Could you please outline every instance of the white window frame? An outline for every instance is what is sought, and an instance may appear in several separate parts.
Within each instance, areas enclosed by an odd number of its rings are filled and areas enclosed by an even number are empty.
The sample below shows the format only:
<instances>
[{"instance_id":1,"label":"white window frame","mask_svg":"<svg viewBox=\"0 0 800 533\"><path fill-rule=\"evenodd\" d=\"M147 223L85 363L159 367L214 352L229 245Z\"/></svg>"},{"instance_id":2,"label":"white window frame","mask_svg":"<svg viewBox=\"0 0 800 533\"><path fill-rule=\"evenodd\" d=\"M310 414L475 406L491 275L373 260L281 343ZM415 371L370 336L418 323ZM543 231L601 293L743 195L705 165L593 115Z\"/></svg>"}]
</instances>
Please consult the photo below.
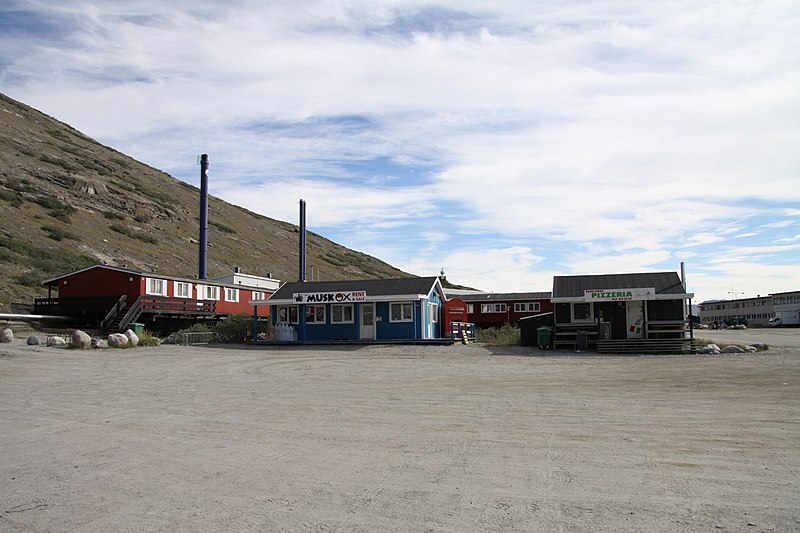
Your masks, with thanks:
<instances>
[{"instance_id":1,"label":"white window frame","mask_svg":"<svg viewBox=\"0 0 800 533\"><path fill-rule=\"evenodd\" d=\"M439 313L438 312L439 306L435 303L428 303L429 321L432 323L438 323L438 318Z\"/></svg>"},{"instance_id":2,"label":"white window frame","mask_svg":"<svg viewBox=\"0 0 800 533\"><path fill-rule=\"evenodd\" d=\"M540 302L522 302L520 303L514 303L514 313L531 312L540 312Z\"/></svg>"},{"instance_id":3,"label":"white window frame","mask_svg":"<svg viewBox=\"0 0 800 533\"><path fill-rule=\"evenodd\" d=\"M192 283L185 282L175 281L173 287L173 296L177 298L184 298L191 299L193 295L193 290Z\"/></svg>"},{"instance_id":4,"label":"white window frame","mask_svg":"<svg viewBox=\"0 0 800 533\"><path fill-rule=\"evenodd\" d=\"M331 304L331 324L350 324L354 323L354 306L351 304ZM345 310L349 308L350 318L348 321L345 317ZM336 310L341 310L341 316L339 320L336 319Z\"/></svg>"},{"instance_id":5,"label":"white window frame","mask_svg":"<svg viewBox=\"0 0 800 533\"><path fill-rule=\"evenodd\" d=\"M405 302L390 302L390 314L389 319L390 323L413 322L413 302L409 301ZM400 319L394 319L395 315L394 310L395 306L400 306Z\"/></svg>"},{"instance_id":6,"label":"white window frame","mask_svg":"<svg viewBox=\"0 0 800 533\"><path fill-rule=\"evenodd\" d=\"M507 307L505 303L489 303L485 304L481 304L481 313L484 314L505 313L507 311Z\"/></svg>"},{"instance_id":7,"label":"white window frame","mask_svg":"<svg viewBox=\"0 0 800 533\"><path fill-rule=\"evenodd\" d=\"M198 300L208 300L219 301L219 287L212 285L197 285Z\"/></svg>"},{"instance_id":8,"label":"white window frame","mask_svg":"<svg viewBox=\"0 0 800 533\"><path fill-rule=\"evenodd\" d=\"M263 291L253 291L252 294L251 300L257 301L261 301L266 300L266 293Z\"/></svg>"},{"instance_id":9,"label":"white window frame","mask_svg":"<svg viewBox=\"0 0 800 533\"><path fill-rule=\"evenodd\" d=\"M278 318L278 322L287 322L293 324L299 324L299 306L293 305L288 306L277 306L276 313L276 317ZM286 320L281 320L281 314L284 314L285 312Z\"/></svg>"},{"instance_id":10,"label":"white window frame","mask_svg":"<svg viewBox=\"0 0 800 533\"><path fill-rule=\"evenodd\" d=\"M578 302L570 304L571 318L571 323L589 323L594 321L593 312L593 304L588 302ZM588 306L589 312L588 318L584 318L578 319L575 318L575 306Z\"/></svg>"},{"instance_id":11,"label":"white window frame","mask_svg":"<svg viewBox=\"0 0 800 533\"><path fill-rule=\"evenodd\" d=\"M148 295L167 296L167 290L168 284L167 280L160 278L146 278L146 288L145 293Z\"/></svg>"},{"instance_id":12,"label":"white window frame","mask_svg":"<svg viewBox=\"0 0 800 533\"><path fill-rule=\"evenodd\" d=\"M239 288L230 288L224 287L224 301L229 302L239 302Z\"/></svg>"},{"instance_id":13,"label":"white window frame","mask_svg":"<svg viewBox=\"0 0 800 533\"><path fill-rule=\"evenodd\" d=\"M326 304L307 304L305 309L306 319L306 324L326 324ZM321 317L319 312L321 309Z\"/></svg>"},{"instance_id":14,"label":"white window frame","mask_svg":"<svg viewBox=\"0 0 800 533\"><path fill-rule=\"evenodd\" d=\"M467 304L467 313L469 314L473 314L474 312L474 304Z\"/></svg>"}]
</instances>

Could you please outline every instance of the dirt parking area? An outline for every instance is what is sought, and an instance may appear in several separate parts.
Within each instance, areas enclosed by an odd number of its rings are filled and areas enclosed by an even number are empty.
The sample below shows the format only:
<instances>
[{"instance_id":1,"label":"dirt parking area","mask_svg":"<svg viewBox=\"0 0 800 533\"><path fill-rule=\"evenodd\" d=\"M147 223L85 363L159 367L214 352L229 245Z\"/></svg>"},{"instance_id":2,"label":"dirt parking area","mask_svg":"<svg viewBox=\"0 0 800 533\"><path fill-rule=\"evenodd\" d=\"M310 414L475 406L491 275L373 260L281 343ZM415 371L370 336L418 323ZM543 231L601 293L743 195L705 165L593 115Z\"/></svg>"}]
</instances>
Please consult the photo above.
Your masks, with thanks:
<instances>
[{"instance_id":1,"label":"dirt parking area","mask_svg":"<svg viewBox=\"0 0 800 533\"><path fill-rule=\"evenodd\" d=\"M779 347L755 354L710 356L624 357L547 353L525 348L375 346L355 348L176 347L81 351L17 344L0 346L0 531L293 531L738 531L800 531L800 349Z\"/></svg>"}]
</instances>

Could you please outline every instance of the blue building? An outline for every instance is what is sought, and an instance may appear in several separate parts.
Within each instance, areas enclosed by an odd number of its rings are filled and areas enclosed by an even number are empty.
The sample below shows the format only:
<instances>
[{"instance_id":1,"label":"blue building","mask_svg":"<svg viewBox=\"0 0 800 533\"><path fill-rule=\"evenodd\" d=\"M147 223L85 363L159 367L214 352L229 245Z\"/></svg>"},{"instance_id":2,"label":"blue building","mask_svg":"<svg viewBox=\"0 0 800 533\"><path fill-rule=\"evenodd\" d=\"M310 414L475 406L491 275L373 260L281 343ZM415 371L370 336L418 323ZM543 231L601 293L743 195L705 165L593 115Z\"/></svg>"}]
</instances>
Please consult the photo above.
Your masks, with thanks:
<instances>
[{"instance_id":1,"label":"blue building","mask_svg":"<svg viewBox=\"0 0 800 533\"><path fill-rule=\"evenodd\" d=\"M282 338L278 334L278 340L295 340L299 342L326 341L405 341L439 339L444 335L441 329L442 308L446 300L439 277L308 282L286 283L267 300L249 302L255 306L269 305L272 322L278 332L292 330L293 339Z\"/></svg>"}]
</instances>

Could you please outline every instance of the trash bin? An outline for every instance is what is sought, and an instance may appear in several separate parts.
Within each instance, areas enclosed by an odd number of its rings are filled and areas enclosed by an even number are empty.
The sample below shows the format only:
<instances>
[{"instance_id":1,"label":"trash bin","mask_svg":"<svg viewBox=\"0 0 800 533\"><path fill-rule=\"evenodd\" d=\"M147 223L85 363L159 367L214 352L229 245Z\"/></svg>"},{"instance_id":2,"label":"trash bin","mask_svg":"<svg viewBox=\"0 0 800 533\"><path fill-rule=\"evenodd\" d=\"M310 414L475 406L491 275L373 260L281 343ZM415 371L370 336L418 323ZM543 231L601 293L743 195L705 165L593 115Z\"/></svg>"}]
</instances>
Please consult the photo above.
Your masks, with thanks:
<instances>
[{"instance_id":1,"label":"trash bin","mask_svg":"<svg viewBox=\"0 0 800 533\"><path fill-rule=\"evenodd\" d=\"M130 328L137 336L141 336L143 333L145 324L141 323L130 323Z\"/></svg>"},{"instance_id":2,"label":"trash bin","mask_svg":"<svg viewBox=\"0 0 800 533\"><path fill-rule=\"evenodd\" d=\"M537 329L537 344L540 349L550 349L552 346L552 328L548 326L542 326Z\"/></svg>"},{"instance_id":3,"label":"trash bin","mask_svg":"<svg viewBox=\"0 0 800 533\"><path fill-rule=\"evenodd\" d=\"M576 345L575 347L576 351L588 351L588 331L576 331Z\"/></svg>"}]
</instances>

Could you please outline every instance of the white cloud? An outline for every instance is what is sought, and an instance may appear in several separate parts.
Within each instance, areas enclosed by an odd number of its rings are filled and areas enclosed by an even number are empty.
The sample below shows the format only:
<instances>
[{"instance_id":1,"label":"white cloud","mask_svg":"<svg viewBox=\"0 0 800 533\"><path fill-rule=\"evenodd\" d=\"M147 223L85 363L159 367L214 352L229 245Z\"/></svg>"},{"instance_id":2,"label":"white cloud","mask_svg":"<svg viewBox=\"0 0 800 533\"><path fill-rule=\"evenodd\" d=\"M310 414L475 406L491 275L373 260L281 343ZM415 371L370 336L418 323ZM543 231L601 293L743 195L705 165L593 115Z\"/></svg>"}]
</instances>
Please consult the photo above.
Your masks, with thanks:
<instances>
[{"instance_id":1,"label":"white cloud","mask_svg":"<svg viewBox=\"0 0 800 533\"><path fill-rule=\"evenodd\" d=\"M800 35L795 31L800 12L791 0L700 5L687 1L659 4L614 0L537 3L507 0L492 2L399 1L317 0L262 2L100 2L86 0L79 4L17 2L17 6L60 21L60 38L24 40L23 33L0 37L0 85L14 96L143 161L196 184L196 154L211 154L212 194L266 215L295 223L299 198L309 201L309 224L364 250L416 273L446 266L452 281L498 290L542 289L544 279L558 273L675 269L680 258L709 265L705 280L718 290L714 277L734 274L720 257L737 257L745 264L761 264L761 256L783 261L796 251L785 231L800 212L797 181L800 109ZM729 240L756 236L775 246L729 247ZM378 159L411 169L405 174L379 166ZM783 269L773 275L793 280Z\"/></svg>"}]
</instances>

